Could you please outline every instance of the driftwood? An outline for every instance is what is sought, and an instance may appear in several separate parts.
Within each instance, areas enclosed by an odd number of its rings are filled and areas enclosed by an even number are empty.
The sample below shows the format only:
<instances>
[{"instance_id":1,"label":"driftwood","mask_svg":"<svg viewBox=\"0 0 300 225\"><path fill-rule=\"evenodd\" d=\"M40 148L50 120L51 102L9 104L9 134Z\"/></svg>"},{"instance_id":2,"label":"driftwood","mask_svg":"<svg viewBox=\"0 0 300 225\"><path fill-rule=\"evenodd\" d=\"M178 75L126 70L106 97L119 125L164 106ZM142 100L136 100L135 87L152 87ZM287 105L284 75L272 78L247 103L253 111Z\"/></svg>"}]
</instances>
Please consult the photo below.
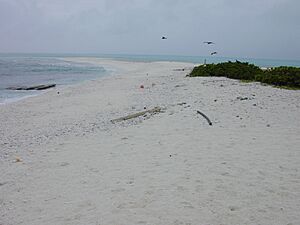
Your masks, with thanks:
<instances>
[{"instance_id":1,"label":"driftwood","mask_svg":"<svg viewBox=\"0 0 300 225\"><path fill-rule=\"evenodd\" d=\"M162 109L159 107L155 107L155 108L148 110L140 112L134 114L128 115L127 116L112 120L111 121L112 123L124 121L135 118L142 116L143 116L148 113L154 115L152 114L156 114L162 112Z\"/></svg>"},{"instance_id":2,"label":"driftwood","mask_svg":"<svg viewBox=\"0 0 300 225\"><path fill-rule=\"evenodd\" d=\"M9 90L42 90L52 88L56 86L56 84L44 84L46 85L42 85L28 86L18 86L6 88Z\"/></svg>"},{"instance_id":3,"label":"driftwood","mask_svg":"<svg viewBox=\"0 0 300 225\"><path fill-rule=\"evenodd\" d=\"M198 110L197 113L203 116L207 121L210 126L212 126L212 122L210 120L206 115Z\"/></svg>"}]
</instances>

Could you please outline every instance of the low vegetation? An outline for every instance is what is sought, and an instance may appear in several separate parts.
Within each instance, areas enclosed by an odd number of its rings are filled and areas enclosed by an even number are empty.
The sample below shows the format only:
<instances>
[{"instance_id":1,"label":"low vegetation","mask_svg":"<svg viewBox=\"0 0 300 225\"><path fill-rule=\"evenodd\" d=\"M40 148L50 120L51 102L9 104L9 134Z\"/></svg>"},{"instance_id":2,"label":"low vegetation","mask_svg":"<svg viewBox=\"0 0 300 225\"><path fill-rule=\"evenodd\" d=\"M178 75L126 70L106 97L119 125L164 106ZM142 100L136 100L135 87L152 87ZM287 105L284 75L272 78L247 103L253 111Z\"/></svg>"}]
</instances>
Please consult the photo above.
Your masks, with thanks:
<instances>
[{"instance_id":1,"label":"low vegetation","mask_svg":"<svg viewBox=\"0 0 300 225\"><path fill-rule=\"evenodd\" d=\"M214 64L201 65L193 69L193 70L188 76L192 77L201 76L211 76L224 77L246 81L253 81L260 82L276 86L300 89L300 68L294 67L285 67L285 66L264 70L252 64L245 62L238 62L240 61L233 62L229 62Z\"/></svg>"}]
</instances>

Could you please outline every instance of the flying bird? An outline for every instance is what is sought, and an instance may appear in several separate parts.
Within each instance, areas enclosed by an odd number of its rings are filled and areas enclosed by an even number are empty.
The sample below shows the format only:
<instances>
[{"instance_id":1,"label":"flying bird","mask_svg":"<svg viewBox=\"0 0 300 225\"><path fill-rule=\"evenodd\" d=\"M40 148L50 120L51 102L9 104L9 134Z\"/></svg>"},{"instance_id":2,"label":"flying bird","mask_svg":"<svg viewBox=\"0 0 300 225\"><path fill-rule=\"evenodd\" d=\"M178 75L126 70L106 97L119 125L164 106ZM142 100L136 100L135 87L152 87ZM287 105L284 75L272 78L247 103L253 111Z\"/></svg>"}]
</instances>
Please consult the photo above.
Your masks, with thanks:
<instances>
[{"instance_id":1,"label":"flying bird","mask_svg":"<svg viewBox=\"0 0 300 225\"><path fill-rule=\"evenodd\" d=\"M212 45L210 44L214 44L216 43L209 41L203 42L205 44Z\"/></svg>"},{"instance_id":2,"label":"flying bird","mask_svg":"<svg viewBox=\"0 0 300 225\"><path fill-rule=\"evenodd\" d=\"M211 55L213 55L217 54L217 52L212 52Z\"/></svg>"},{"instance_id":3,"label":"flying bird","mask_svg":"<svg viewBox=\"0 0 300 225\"><path fill-rule=\"evenodd\" d=\"M168 38L164 36L163 35L161 39L165 40L166 39Z\"/></svg>"}]
</instances>

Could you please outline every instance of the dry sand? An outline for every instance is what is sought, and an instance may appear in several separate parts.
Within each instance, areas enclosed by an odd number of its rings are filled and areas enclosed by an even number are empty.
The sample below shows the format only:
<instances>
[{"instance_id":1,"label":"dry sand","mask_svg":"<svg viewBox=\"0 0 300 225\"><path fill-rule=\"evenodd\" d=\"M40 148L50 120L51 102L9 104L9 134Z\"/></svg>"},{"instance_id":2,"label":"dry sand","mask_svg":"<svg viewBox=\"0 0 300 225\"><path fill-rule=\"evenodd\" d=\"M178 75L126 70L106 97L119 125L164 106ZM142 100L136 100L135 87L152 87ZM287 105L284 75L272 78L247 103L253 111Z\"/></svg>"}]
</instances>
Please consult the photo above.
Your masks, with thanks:
<instances>
[{"instance_id":1,"label":"dry sand","mask_svg":"<svg viewBox=\"0 0 300 225\"><path fill-rule=\"evenodd\" d=\"M254 83L244 83L224 78L186 78L187 71L193 64L168 62L126 62L88 58L72 59L73 60L97 63L113 70L111 76L63 88L59 87L38 96L0 107L0 225L7 225L99 225L131 225L135 224L164 225L231 225L235 224L256 225L300 225L300 119L300 91L283 90ZM165 112L114 124L109 120L156 107L163 107ZM212 121L212 127L196 110L204 112ZM173 71L186 67L186 71ZM146 88L140 89L141 83Z\"/></svg>"}]
</instances>

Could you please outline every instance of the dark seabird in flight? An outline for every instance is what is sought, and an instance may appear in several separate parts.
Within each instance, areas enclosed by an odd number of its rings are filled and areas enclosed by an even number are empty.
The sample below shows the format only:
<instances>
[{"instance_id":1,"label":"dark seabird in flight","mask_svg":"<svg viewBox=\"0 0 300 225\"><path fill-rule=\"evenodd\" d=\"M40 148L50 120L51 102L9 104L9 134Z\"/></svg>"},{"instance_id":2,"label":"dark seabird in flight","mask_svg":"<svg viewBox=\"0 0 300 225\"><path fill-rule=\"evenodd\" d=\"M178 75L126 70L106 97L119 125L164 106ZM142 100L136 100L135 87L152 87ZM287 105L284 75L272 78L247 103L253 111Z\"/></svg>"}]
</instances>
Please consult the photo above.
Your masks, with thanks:
<instances>
[{"instance_id":1,"label":"dark seabird in flight","mask_svg":"<svg viewBox=\"0 0 300 225\"><path fill-rule=\"evenodd\" d=\"M209 41L205 41L207 42L202 42L209 45L211 44L215 44L216 43Z\"/></svg>"},{"instance_id":2,"label":"dark seabird in flight","mask_svg":"<svg viewBox=\"0 0 300 225\"><path fill-rule=\"evenodd\" d=\"M212 52L211 55L213 55L217 54L217 52Z\"/></svg>"}]
</instances>

